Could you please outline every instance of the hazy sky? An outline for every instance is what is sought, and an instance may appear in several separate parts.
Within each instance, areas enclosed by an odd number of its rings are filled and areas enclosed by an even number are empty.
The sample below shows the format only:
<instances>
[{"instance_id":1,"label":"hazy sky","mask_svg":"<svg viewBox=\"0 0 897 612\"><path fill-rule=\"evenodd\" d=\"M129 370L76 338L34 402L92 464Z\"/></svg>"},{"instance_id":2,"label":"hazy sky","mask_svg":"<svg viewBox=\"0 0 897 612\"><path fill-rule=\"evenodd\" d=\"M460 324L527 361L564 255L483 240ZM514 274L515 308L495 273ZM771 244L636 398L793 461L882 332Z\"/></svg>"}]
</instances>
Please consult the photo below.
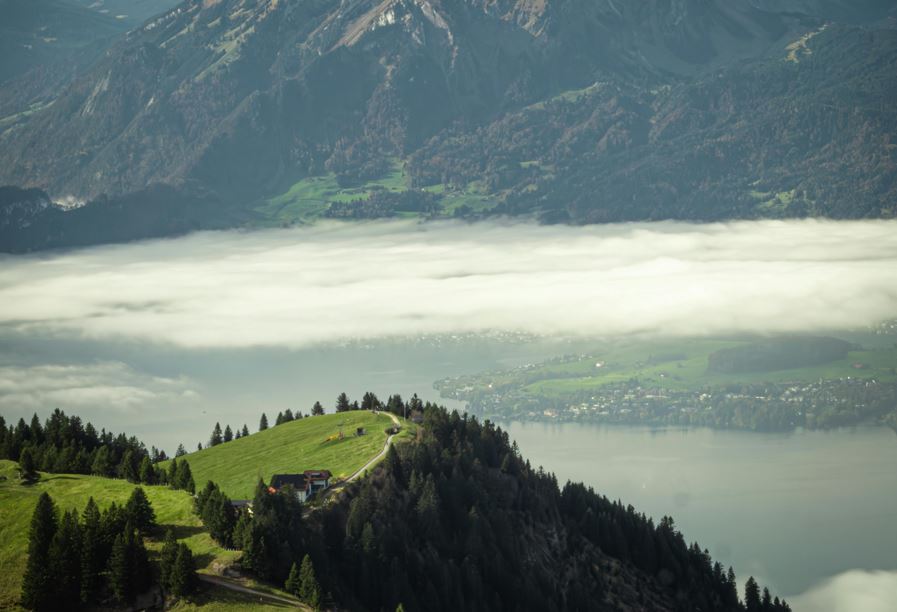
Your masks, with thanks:
<instances>
[{"instance_id":1,"label":"hazy sky","mask_svg":"<svg viewBox=\"0 0 897 612\"><path fill-rule=\"evenodd\" d=\"M8 330L97 339L127 338L194 348L271 346L294 348L344 339L494 329L549 334L613 335L638 333L697 334L752 331L775 332L863 326L897 314L897 221L833 222L811 220L695 225L665 223L584 227L402 222L317 226L313 228L245 233L228 232L196 234L183 238L0 260L0 325Z\"/></svg>"}]
</instances>

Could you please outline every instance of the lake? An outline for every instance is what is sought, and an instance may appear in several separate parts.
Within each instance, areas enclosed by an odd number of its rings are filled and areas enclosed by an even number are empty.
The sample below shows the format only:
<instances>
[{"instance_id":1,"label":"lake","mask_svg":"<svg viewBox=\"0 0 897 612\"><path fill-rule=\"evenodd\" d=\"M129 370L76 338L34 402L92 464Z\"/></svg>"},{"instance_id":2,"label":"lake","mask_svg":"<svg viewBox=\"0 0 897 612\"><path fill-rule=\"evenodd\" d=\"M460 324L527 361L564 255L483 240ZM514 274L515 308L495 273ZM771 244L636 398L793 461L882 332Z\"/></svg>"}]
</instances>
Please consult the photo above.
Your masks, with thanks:
<instances>
[{"instance_id":1,"label":"lake","mask_svg":"<svg viewBox=\"0 0 897 612\"><path fill-rule=\"evenodd\" d=\"M826 432L797 431L788 435L703 429L653 429L637 427L616 427L569 423L516 423L502 424L532 463L555 473L560 481L583 481L611 499L618 498L657 519L667 514L673 517L688 542L697 540L716 560L734 567L741 583L751 574L774 592L790 597L803 592L821 580L855 569L897 571L897 436L891 429L870 427Z\"/></svg>"}]
</instances>

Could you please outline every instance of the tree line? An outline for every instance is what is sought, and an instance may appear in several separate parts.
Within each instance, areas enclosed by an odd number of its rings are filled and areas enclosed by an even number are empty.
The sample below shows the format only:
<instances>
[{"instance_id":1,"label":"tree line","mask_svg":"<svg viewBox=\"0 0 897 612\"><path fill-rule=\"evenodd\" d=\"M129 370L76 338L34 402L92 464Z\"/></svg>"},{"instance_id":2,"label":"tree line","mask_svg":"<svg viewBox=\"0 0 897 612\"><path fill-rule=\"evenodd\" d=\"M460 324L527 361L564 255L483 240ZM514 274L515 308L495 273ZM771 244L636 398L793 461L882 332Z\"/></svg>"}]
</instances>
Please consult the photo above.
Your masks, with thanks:
<instances>
[{"instance_id":1,"label":"tree line","mask_svg":"<svg viewBox=\"0 0 897 612\"><path fill-rule=\"evenodd\" d=\"M120 605L129 604L152 586L155 574L142 539L157 530L154 510L142 488L136 486L124 507L111 503L102 513L92 496L80 515L73 509L61 514L48 493L42 493L33 512L29 532L28 557L22 583L21 603L25 608L37 610L70 610L113 602ZM183 543L178 545L169 529L159 563L159 585L169 594L180 598L192 592L196 584L195 565L190 550Z\"/></svg>"}]
</instances>

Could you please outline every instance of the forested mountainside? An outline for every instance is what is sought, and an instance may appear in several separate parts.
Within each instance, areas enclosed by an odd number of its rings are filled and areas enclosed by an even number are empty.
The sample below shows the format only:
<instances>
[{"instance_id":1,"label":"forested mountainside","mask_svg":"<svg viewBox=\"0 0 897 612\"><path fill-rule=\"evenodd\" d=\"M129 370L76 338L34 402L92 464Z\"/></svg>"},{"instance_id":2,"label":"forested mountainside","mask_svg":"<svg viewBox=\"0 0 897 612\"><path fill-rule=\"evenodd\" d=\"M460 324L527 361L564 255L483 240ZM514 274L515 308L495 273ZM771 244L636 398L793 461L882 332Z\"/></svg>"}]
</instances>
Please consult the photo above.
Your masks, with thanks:
<instances>
[{"instance_id":1,"label":"forested mountainside","mask_svg":"<svg viewBox=\"0 0 897 612\"><path fill-rule=\"evenodd\" d=\"M895 68L897 45L894 3L872 0L847 5L837 0L737 1L479 0L464 3L422 0L363 0L284 2L273 0L189 0L123 34L99 57L83 58L67 86L45 87L46 78L31 72L0 91L0 183L43 189L55 199L70 196L83 201L132 193L160 183L185 192L201 191L250 211L310 177L333 177L337 185L362 188L357 199L318 197L317 213L347 217L387 216L408 209L431 215L528 214L546 221L590 222L661 218L704 219L823 215L842 218L892 216L894 211ZM402 174L387 196L369 197L397 167ZM470 197L478 206L454 205Z\"/></svg>"},{"instance_id":2,"label":"forested mountainside","mask_svg":"<svg viewBox=\"0 0 897 612\"><path fill-rule=\"evenodd\" d=\"M714 561L696 544L688 545L669 516L656 523L631 507L610 500L575 482L559 487L555 476L531 465L499 427L428 403L421 405L423 420L417 438L391 447L384 460L366 476L335 493L331 501L303 508L289 487L275 494L259 481L251 512L236 511L214 482L201 487L193 503L207 530L222 546L242 550L241 567L265 582L291 590L297 565L313 567L315 602L350 610L460 610L692 610L784 612L790 608L748 578L744 601L739 598L734 573ZM37 471L88 473L149 485L160 484L194 492L189 453L161 469L165 454L153 448L150 453L137 439L97 432L92 426L57 410L42 424L38 418L8 426L0 416L0 456L17 457L27 486L42 478ZM23 599L37 592L41 601L55 602L60 588L78 591L79 574L53 577L78 545L77 539L48 547L50 574L23 581ZM161 574L144 562L140 583L110 594L95 584L87 601L130 603ZM367 394L374 406L402 414L406 407L397 395L382 405L373 394ZM158 541L150 523L134 526Z\"/></svg>"}]
</instances>

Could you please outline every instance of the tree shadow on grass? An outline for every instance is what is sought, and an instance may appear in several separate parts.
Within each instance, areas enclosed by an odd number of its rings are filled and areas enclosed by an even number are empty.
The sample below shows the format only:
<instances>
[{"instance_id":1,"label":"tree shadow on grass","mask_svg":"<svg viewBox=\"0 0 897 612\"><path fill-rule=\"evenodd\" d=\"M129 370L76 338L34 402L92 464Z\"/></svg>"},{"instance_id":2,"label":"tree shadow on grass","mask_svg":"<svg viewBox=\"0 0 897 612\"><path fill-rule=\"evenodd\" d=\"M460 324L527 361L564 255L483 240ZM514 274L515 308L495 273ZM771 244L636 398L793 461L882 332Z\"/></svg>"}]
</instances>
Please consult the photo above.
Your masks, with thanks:
<instances>
[{"instance_id":1,"label":"tree shadow on grass","mask_svg":"<svg viewBox=\"0 0 897 612\"><path fill-rule=\"evenodd\" d=\"M160 524L158 530L161 538L164 538L166 533L170 529L178 541L206 531L205 527L199 526L194 526L171 524Z\"/></svg>"}]
</instances>

